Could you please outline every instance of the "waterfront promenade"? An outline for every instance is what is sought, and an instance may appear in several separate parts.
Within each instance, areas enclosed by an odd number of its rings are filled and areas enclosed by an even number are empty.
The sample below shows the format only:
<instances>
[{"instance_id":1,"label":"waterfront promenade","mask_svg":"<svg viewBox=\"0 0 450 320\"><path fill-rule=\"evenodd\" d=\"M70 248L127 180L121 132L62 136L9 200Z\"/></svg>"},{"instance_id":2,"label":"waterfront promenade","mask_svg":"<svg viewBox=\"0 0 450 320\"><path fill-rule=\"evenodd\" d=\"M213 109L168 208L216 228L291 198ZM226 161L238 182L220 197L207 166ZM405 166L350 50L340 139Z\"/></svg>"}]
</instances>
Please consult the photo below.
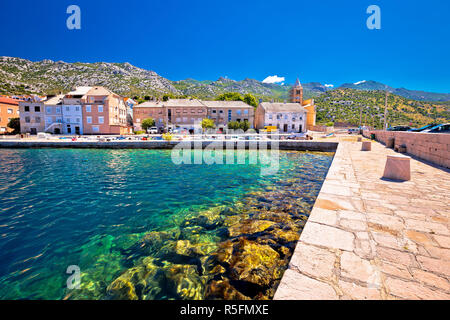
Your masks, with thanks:
<instances>
[{"instance_id":1,"label":"waterfront promenade","mask_svg":"<svg viewBox=\"0 0 450 320\"><path fill-rule=\"evenodd\" d=\"M334 160L308 221L302 233L293 256L275 295L276 299L450 299L450 223L450 171L415 159L411 160L411 181L405 182L381 180L387 155L397 153L376 142L372 142L372 152L361 152L361 142L350 142L341 137Z\"/></svg>"}]
</instances>

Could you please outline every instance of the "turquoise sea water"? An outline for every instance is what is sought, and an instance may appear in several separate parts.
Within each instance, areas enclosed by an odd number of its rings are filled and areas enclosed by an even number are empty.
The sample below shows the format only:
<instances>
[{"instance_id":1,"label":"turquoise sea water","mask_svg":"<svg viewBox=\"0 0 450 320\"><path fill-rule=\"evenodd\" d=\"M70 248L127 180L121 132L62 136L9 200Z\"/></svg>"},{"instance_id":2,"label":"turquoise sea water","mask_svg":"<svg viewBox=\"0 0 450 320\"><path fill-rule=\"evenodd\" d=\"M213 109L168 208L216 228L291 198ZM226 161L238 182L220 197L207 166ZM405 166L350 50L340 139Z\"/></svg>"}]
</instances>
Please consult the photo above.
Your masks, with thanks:
<instances>
[{"instance_id":1,"label":"turquoise sea water","mask_svg":"<svg viewBox=\"0 0 450 320\"><path fill-rule=\"evenodd\" d=\"M78 265L83 273L82 282L85 294L81 298L100 299L106 297L106 287L126 270L134 266L143 257L130 251L151 231L173 230L179 228L185 217L219 206L235 208L236 204L252 194L260 195L278 188L284 188L292 194L296 194L310 209L319 191L332 159L331 153L280 152L280 169L276 175L260 176L259 164L227 165L173 165L170 150L91 150L69 149L33 149L19 150L5 149L0 151L0 299L60 299L69 297L65 282L69 276L66 272L68 265ZM224 226L201 231L202 242L224 242L230 236L221 232ZM163 288L156 298L177 298ZM284 184L289 179L290 183Z\"/></svg>"}]
</instances>

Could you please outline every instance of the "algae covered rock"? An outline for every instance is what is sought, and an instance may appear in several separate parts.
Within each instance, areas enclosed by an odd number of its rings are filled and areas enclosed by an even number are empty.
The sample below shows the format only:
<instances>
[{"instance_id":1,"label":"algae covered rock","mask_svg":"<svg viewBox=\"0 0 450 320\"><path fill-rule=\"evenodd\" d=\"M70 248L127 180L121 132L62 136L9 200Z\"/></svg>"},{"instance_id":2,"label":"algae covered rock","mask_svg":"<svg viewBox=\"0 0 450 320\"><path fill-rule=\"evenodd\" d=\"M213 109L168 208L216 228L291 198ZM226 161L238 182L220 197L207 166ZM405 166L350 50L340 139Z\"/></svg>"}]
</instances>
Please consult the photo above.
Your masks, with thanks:
<instances>
[{"instance_id":1,"label":"algae covered rock","mask_svg":"<svg viewBox=\"0 0 450 320\"><path fill-rule=\"evenodd\" d=\"M109 285L106 291L108 299L119 300L155 299L161 293L161 285L164 280L164 274L162 268L155 264L155 259L151 257L147 257L141 261L138 265L127 270Z\"/></svg>"},{"instance_id":2,"label":"algae covered rock","mask_svg":"<svg viewBox=\"0 0 450 320\"><path fill-rule=\"evenodd\" d=\"M243 294L233 287L227 279L222 280L215 280L209 283L207 288L206 295L206 299L217 299L224 300L222 299L231 300L250 300L251 298Z\"/></svg>"},{"instance_id":3,"label":"algae covered rock","mask_svg":"<svg viewBox=\"0 0 450 320\"><path fill-rule=\"evenodd\" d=\"M252 234L261 232L266 230L270 228L276 224L275 222L267 220L262 220L248 219L246 220L241 222L233 225L228 228L229 233L230 237L235 237L244 234Z\"/></svg>"},{"instance_id":4,"label":"algae covered rock","mask_svg":"<svg viewBox=\"0 0 450 320\"><path fill-rule=\"evenodd\" d=\"M188 257L197 257L207 255L216 250L218 246L214 243L192 243L188 240L178 240L176 241L170 241L164 246L160 249L159 256L169 257L176 255Z\"/></svg>"},{"instance_id":5,"label":"algae covered rock","mask_svg":"<svg viewBox=\"0 0 450 320\"><path fill-rule=\"evenodd\" d=\"M244 239L240 239L230 264L230 278L236 280L240 280L252 283L261 286L268 286L273 280L281 278L282 273L280 255L268 245L262 245L255 242Z\"/></svg>"},{"instance_id":6,"label":"algae covered rock","mask_svg":"<svg viewBox=\"0 0 450 320\"><path fill-rule=\"evenodd\" d=\"M164 271L165 273L167 290L177 299L200 300L204 298L205 288L205 281L199 274L197 270L196 266L190 265L173 265L168 267Z\"/></svg>"},{"instance_id":7,"label":"algae covered rock","mask_svg":"<svg viewBox=\"0 0 450 320\"><path fill-rule=\"evenodd\" d=\"M219 206L200 212L191 214L182 222L181 227L199 226L209 230L213 229L219 226L223 223L223 216L221 215L222 211L227 207L224 206Z\"/></svg>"}]
</instances>

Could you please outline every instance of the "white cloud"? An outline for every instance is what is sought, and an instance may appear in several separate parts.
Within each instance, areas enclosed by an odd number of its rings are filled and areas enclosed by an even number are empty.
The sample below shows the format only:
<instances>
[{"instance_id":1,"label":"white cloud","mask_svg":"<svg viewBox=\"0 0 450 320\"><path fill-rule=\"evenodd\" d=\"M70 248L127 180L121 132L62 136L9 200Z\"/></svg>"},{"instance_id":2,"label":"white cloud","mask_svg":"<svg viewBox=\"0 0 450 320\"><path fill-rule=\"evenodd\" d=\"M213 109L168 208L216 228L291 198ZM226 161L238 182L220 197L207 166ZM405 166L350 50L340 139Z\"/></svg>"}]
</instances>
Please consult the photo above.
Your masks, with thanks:
<instances>
[{"instance_id":1,"label":"white cloud","mask_svg":"<svg viewBox=\"0 0 450 320\"><path fill-rule=\"evenodd\" d=\"M364 81L360 81L353 84L358 85L366 82L366 80L362 80Z\"/></svg>"},{"instance_id":2,"label":"white cloud","mask_svg":"<svg viewBox=\"0 0 450 320\"><path fill-rule=\"evenodd\" d=\"M332 88L335 86L332 84L325 84L324 86L328 88Z\"/></svg>"},{"instance_id":3,"label":"white cloud","mask_svg":"<svg viewBox=\"0 0 450 320\"><path fill-rule=\"evenodd\" d=\"M272 83L270 84L276 83L280 83L285 81L285 77L279 77L276 75L272 76L269 76L262 81L264 83Z\"/></svg>"}]
</instances>

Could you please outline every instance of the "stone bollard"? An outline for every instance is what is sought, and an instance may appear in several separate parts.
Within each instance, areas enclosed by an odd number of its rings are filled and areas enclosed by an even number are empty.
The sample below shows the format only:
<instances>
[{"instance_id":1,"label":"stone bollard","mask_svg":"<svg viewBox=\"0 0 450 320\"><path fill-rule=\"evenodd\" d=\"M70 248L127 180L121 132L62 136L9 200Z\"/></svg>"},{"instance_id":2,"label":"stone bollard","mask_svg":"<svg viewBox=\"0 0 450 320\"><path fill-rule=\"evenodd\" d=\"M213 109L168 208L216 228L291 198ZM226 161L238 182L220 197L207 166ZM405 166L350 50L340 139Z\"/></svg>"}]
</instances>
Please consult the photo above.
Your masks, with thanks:
<instances>
[{"instance_id":1,"label":"stone bollard","mask_svg":"<svg viewBox=\"0 0 450 320\"><path fill-rule=\"evenodd\" d=\"M411 179L410 160L411 158L406 156L400 155L388 155L383 176L383 178L395 180L405 181L409 181Z\"/></svg>"},{"instance_id":2,"label":"stone bollard","mask_svg":"<svg viewBox=\"0 0 450 320\"><path fill-rule=\"evenodd\" d=\"M362 137L358 137L357 140L357 142L362 142Z\"/></svg>"},{"instance_id":3,"label":"stone bollard","mask_svg":"<svg viewBox=\"0 0 450 320\"><path fill-rule=\"evenodd\" d=\"M371 151L371 141L363 141L362 143L362 147L361 151Z\"/></svg>"}]
</instances>

